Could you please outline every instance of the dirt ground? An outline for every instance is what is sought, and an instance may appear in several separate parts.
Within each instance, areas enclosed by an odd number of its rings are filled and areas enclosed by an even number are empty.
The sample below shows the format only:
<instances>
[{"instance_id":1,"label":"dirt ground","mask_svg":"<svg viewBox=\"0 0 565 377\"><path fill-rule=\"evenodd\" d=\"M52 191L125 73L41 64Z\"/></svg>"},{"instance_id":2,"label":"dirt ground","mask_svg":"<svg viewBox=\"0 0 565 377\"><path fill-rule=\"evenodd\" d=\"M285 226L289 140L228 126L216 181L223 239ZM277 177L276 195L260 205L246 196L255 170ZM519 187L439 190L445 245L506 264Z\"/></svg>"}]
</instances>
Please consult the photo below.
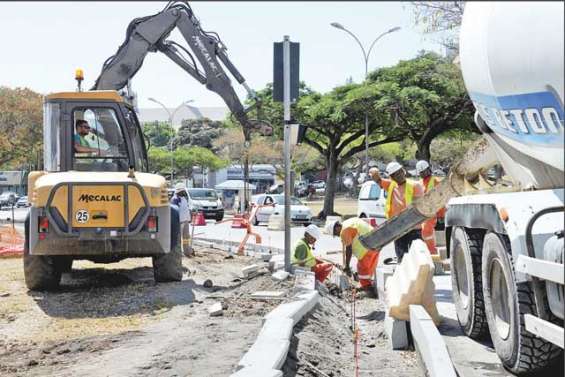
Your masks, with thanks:
<instances>
[{"instance_id":1,"label":"dirt ground","mask_svg":"<svg viewBox=\"0 0 565 377\"><path fill-rule=\"evenodd\" d=\"M263 316L289 297L294 280L274 282L267 271L249 280L241 278L241 268L258 261L250 257L226 258L226 253L218 250L199 248L196 257L183 259L185 274L181 282L155 284L150 259L130 259L115 264L101 265L83 261L75 261L72 272L63 276L61 288L56 292L30 292L25 288L21 259L0 259L0 376L192 376L203 377L228 376L235 371L238 361L254 342L261 328ZM284 376L353 376L355 371L351 326L351 306L348 297L325 296L315 310L295 327L290 351L284 369ZM356 318L360 329L359 376L381 375L386 376L417 376L422 375L414 352L390 351L383 330L384 307L377 299L357 300ZM251 299L248 295L258 290L286 290L286 299L266 301ZM209 317L208 308L217 301L223 302L226 309L222 317ZM214 283L212 288L205 288L203 284L209 278Z\"/></svg>"},{"instance_id":2,"label":"dirt ground","mask_svg":"<svg viewBox=\"0 0 565 377\"><path fill-rule=\"evenodd\" d=\"M401 377L409 377L424 376L415 351L394 351L389 347L384 329L385 306L376 299L367 298L356 300L355 310L356 324L359 330L359 343L357 363L355 357L352 326L352 299L349 293L340 296L322 296L318 307L295 326L290 350L283 371L285 377L303 376L310 377L366 376ZM354 373L358 367L358 374Z\"/></svg>"},{"instance_id":3,"label":"dirt ground","mask_svg":"<svg viewBox=\"0 0 565 377\"><path fill-rule=\"evenodd\" d=\"M57 292L28 292L24 285L21 259L4 259L0 261L0 376L225 376L232 374L241 357L253 343L262 325L262 317L281 301L260 301L249 298L248 294L258 290L271 290L288 288L291 282L275 283L267 273L247 281L239 279L241 268L257 261L249 257L225 258L225 254L217 250L197 249L197 258L184 258L185 275L180 283L154 284L150 259L129 259L116 264L99 265L83 261L75 262L71 274L64 274L61 289ZM210 317L207 308L219 300L228 305L222 317ZM213 288L204 288L202 284L207 278L214 282Z\"/></svg>"}]
</instances>

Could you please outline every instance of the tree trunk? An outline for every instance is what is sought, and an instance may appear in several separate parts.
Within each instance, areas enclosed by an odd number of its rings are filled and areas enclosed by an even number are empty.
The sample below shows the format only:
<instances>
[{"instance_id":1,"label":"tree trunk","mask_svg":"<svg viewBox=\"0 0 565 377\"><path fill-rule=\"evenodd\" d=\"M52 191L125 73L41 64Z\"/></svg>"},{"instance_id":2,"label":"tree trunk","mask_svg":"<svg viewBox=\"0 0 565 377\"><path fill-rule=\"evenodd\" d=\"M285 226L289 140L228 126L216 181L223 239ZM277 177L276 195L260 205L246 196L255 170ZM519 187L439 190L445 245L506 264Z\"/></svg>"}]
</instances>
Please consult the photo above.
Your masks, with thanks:
<instances>
[{"instance_id":1,"label":"tree trunk","mask_svg":"<svg viewBox=\"0 0 565 377\"><path fill-rule=\"evenodd\" d=\"M324 219L329 215L334 215L334 203L336 190L336 186L338 166L338 160L337 151L330 146L330 150L326 160L327 162L327 175L325 192L324 201L323 213L321 217Z\"/></svg>"},{"instance_id":2,"label":"tree trunk","mask_svg":"<svg viewBox=\"0 0 565 377\"><path fill-rule=\"evenodd\" d=\"M417 143L416 159L429 161L431 156L430 148L432 139L424 138L420 140Z\"/></svg>"}]
</instances>

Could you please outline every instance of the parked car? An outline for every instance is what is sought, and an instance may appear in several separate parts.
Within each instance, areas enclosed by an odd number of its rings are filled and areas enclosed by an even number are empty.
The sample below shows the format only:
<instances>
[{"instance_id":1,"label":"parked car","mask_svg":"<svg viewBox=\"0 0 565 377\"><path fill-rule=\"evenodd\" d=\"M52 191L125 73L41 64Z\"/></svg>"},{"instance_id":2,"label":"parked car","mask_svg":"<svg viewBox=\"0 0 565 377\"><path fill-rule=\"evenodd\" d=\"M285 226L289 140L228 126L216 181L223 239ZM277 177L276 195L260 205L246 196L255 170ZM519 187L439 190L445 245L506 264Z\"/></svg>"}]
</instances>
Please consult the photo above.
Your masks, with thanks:
<instances>
[{"instance_id":1,"label":"parked car","mask_svg":"<svg viewBox=\"0 0 565 377\"><path fill-rule=\"evenodd\" d=\"M315 189L325 189L326 185L325 181L320 180L312 182L312 186L313 185Z\"/></svg>"},{"instance_id":2,"label":"parked car","mask_svg":"<svg viewBox=\"0 0 565 377\"><path fill-rule=\"evenodd\" d=\"M0 194L0 208L5 207L10 207L16 203L19 197L16 193L12 192L4 192Z\"/></svg>"},{"instance_id":3,"label":"parked car","mask_svg":"<svg viewBox=\"0 0 565 377\"><path fill-rule=\"evenodd\" d=\"M188 204L191 212L202 212L207 220L209 218L219 221L223 220L224 214L224 210L223 205L215 190L214 189L200 188L191 188L187 189L188 197Z\"/></svg>"},{"instance_id":4,"label":"parked car","mask_svg":"<svg viewBox=\"0 0 565 377\"><path fill-rule=\"evenodd\" d=\"M28 201L28 196L21 196L16 202L16 207L19 208L24 207L29 207L30 205L30 203Z\"/></svg>"},{"instance_id":5,"label":"parked car","mask_svg":"<svg viewBox=\"0 0 565 377\"><path fill-rule=\"evenodd\" d=\"M357 216L369 218L373 217L378 218L385 218L386 190L383 190L375 181L366 181L361 187L358 198L358 205Z\"/></svg>"},{"instance_id":6,"label":"parked car","mask_svg":"<svg viewBox=\"0 0 565 377\"><path fill-rule=\"evenodd\" d=\"M284 214L284 195L275 195L263 194L261 195L256 195L252 197L252 203L259 205L264 205L273 204L273 206L267 206L259 208L253 220L253 224L257 225L262 222L268 222L272 213L280 214ZM300 223L308 225L312 222L312 211L299 200L298 198L291 196L291 221L294 223Z\"/></svg>"}]
</instances>

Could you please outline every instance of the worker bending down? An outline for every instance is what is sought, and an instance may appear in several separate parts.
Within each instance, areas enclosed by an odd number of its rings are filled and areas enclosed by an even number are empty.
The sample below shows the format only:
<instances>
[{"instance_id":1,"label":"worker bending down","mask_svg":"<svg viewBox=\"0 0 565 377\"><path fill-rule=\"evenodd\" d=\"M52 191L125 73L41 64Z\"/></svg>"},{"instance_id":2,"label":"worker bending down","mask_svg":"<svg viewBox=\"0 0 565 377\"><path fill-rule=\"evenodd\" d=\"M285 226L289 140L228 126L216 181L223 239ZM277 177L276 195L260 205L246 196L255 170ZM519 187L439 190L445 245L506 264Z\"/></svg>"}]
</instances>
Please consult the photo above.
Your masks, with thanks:
<instances>
[{"instance_id":1,"label":"worker bending down","mask_svg":"<svg viewBox=\"0 0 565 377\"><path fill-rule=\"evenodd\" d=\"M432 254L437 254L437 251L435 237L435 229L438 218L445 218L445 208L442 208L437 212L435 217L429 219L422 223L421 230L421 235L423 240L426 244L431 255ZM416 165L416 171L422 180L421 182L424 188L424 192L426 193L434 188L439 182L437 178L432 176L432 172L429 163L424 160L419 160Z\"/></svg>"},{"instance_id":2,"label":"worker bending down","mask_svg":"<svg viewBox=\"0 0 565 377\"><path fill-rule=\"evenodd\" d=\"M359 240L359 236L365 235L373 230L373 227L361 218L350 218L342 223L338 221L329 221L326 225L326 232L331 235L340 237L345 250L345 259L344 272L351 277L350 262L353 254L357 259L357 271L359 280L361 287L369 297L376 297L373 287L373 280L378 260L379 251L365 248Z\"/></svg>"},{"instance_id":3,"label":"worker bending down","mask_svg":"<svg viewBox=\"0 0 565 377\"><path fill-rule=\"evenodd\" d=\"M316 225L312 224L305 229L304 237L297 242L294 247L291 260L293 265L297 265L303 267L308 267L311 271L315 273L315 279L321 283L323 283L333 269L333 265L329 263L324 263L313 255L311 245L314 245L321 235L319 228Z\"/></svg>"},{"instance_id":4,"label":"worker bending down","mask_svg":"<svg viewBox=\"0 0 565 377\"><path fill-rule=\"evenodd\" d=\"M387 220L399 214L407 208L412 202L414 198L423 196L424 190L420 183L407 180L405 171L402 165L395 161L389 163L386 168L386 171L389 175L390 179L381 178L377 168L370 168L369 173L370 177L383 189L387 192L385 208L385 217ZM411 242L416 239L420 239L421 233L421 226L417 226L415 229L394 241L396 257L399 264L404 254L408 252Z\"/></svg>"}]
</instances>

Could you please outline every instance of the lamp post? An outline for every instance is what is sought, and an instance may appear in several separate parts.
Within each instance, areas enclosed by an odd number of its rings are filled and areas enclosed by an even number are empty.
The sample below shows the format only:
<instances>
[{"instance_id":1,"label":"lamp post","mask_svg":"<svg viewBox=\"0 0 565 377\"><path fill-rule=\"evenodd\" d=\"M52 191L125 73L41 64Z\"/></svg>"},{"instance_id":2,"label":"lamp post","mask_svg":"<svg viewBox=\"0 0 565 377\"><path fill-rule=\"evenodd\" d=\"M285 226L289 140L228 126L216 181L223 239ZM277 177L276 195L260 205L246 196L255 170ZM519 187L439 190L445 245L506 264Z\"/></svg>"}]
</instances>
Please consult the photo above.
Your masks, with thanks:
<instances>
[{"instance_id":1,"label":"lamp post","mask_svg":"<svg viewBox=\"0 0 565 377\"><path fill-rule=\"evenodd\" d=\"M341 24L336 22L329 23L331 26L344 31L353 37L360 47L362 51L364 59L365 65L365 79L367 79L368 73L368 63L370 54L377 41L385 35L391 33L395 32L401 29L399 26L394 27L382 33L375 38L369 48L367 52L364 47L360 41L357 36L347 29ZM368 128L368 111L365 114L365 164L368 169L369 162L368 147L369 143L368 141L369 135Z\"/></svg>"},{"instance_id":2,"label":"lamp post","mask_svg":"<svg viewBox=\"0 0 565 377\"><path fill-rule=\"evenodd\" d=\"M168 116L168 122L172 129L173 127L173 118L177 111L181 109L184 106L189 107L188 104L194 102L194 100L189 100L185 101L171 112L164 104L154 98L150 97L148 100L158 104L167 112ZM174 138L172 136L170 140L170 146L169 144L171 155L171 188L174 181L174 161L173 152L173 142Z\"/></svg>"}]
</instances>

